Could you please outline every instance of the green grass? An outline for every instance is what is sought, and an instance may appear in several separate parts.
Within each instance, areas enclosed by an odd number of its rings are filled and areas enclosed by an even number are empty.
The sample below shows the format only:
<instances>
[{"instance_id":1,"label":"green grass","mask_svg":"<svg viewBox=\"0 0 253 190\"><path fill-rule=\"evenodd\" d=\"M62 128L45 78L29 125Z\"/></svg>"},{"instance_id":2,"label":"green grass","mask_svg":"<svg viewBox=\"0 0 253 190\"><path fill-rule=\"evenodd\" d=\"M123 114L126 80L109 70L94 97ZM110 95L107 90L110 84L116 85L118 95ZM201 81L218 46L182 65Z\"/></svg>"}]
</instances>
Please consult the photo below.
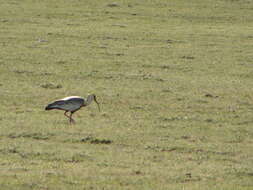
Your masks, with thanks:
<instances>
[{"instance_id":1,"label":"green grass","mask_svg":"<svg viewBox=\"0 0 253 190\"><path fill-rule=\"evenodd\" d=\"M167 189L180 190L207 189L246 190L253 189L253 92L252 88L253 72L252 62L253 58L253 0L172 0L166 1L158 0L120 1L36 0L11 1L1 1L0 12L0 91L1 96L0 113L0 184L2 190L17 189L21 190L34 189L49 190L64 189L104 189L108 190L129 189ZM44 111L44 107L51 101L70 95L86 96L91 93L95 93L101 103L102 113L98 112L95 103L73 115L77 123L71 126L61 111Z\"/></svg>"}]
</instances>

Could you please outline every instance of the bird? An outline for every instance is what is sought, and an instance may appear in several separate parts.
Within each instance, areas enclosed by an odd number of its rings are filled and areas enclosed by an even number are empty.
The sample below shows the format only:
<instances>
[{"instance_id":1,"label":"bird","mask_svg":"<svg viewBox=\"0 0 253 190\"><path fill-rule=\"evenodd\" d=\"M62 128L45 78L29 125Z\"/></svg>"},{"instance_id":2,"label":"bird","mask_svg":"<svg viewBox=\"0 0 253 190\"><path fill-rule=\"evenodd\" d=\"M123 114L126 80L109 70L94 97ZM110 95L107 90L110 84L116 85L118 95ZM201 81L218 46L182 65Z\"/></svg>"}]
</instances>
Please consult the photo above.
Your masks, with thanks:
<instances>
[{"instance_id":1,"label":"bird","mask_svg":"<svg viewBox=\"0 0 253 190\"><path fill-rule=\"evenodd\" d=\"M90 94L92 95L88 95L88 96L86 99L82 97L78 96L71 96L63 98L64 99L57 100L49 104L45 107L45 110L54 110L52 109L65 110L64 115L69 118L70 125L72 123L75 123L74 119L72 117L73 114L77 111L83 107L90 105L93 100L95 101L98 107L99 112L100 110L100 106L97 100L96 99L96 95L94 94ZM68 112L70 112L70 115L67 115Z\"/></svg>"}]
</instances>

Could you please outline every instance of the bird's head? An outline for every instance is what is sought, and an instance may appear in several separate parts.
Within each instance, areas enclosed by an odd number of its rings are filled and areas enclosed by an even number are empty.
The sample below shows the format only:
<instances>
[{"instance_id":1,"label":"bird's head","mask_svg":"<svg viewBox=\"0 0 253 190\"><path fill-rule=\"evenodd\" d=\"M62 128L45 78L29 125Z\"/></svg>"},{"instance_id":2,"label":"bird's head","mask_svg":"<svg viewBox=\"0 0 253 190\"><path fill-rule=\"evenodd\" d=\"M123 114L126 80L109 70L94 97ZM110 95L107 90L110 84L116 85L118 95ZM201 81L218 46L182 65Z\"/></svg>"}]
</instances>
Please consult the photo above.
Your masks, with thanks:
<instances>
[{"instance_id":1,"label":"bird's head","mask_svg":"<svg viewBox=\"0 0 253 190\"><path fill-rule=\"evenodd\" d=\"M99 103L96 98L96 95L94 94L92 94L88 96L87 101L92 101L93 99L96 103L98 107L98 108L100 112L100 107Z\"/></svg>"}]
</instances>

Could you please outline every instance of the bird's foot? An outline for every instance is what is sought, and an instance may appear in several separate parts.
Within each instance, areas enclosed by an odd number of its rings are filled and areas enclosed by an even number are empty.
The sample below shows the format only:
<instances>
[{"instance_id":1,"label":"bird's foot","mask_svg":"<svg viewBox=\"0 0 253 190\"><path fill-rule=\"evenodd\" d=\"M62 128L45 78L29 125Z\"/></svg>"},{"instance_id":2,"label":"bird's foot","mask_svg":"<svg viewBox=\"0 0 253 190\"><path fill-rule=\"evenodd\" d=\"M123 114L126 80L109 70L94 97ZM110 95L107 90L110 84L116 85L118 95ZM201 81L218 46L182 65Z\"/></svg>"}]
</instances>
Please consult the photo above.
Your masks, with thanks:
<instances>
[{"instance_id":1,"label":"bird's foot","mask_svg":"<svg viewBox=\"0 0 253 190\"><path fill-rule=\"evenodd\" d=\"M71 118L70 120L70 124L75 124L75 120Z\"/></svg>"}]
</instances>

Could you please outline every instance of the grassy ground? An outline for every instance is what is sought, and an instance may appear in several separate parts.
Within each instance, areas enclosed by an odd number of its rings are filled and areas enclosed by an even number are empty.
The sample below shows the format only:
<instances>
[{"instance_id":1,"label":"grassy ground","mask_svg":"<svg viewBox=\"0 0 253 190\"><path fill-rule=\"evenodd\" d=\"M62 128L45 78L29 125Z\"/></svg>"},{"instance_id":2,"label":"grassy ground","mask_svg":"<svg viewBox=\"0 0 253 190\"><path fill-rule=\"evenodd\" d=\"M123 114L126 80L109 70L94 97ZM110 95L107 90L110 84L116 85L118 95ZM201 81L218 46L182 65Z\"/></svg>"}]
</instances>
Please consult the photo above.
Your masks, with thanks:
<instances>
[{"instance_id":1,"label":"grassy ground","mask_svg":"<svg viewBox=\"0 0 253 190\"><path fill-rule=\"evenodd\" d=\"M190 1L176 0L165 1L159 0L120 1L36 0L11 1L0 1L0 92L1 96L0 113L0 178L1 190L17 189L21 190L34 189L48 190L63 189L103 189L107 190L130 189L211 189L223 189L236 190L253 189L253 92L252 88L253 72L252 62L253 58L253 0L194 0ZM44 107L53 100L71 95L86 96L90 93L95 93L101 103L102 113L98 112L95 103L75 114L76 124L71 126L61 111L44 112Z\"/></svg>"}]
</instances>

